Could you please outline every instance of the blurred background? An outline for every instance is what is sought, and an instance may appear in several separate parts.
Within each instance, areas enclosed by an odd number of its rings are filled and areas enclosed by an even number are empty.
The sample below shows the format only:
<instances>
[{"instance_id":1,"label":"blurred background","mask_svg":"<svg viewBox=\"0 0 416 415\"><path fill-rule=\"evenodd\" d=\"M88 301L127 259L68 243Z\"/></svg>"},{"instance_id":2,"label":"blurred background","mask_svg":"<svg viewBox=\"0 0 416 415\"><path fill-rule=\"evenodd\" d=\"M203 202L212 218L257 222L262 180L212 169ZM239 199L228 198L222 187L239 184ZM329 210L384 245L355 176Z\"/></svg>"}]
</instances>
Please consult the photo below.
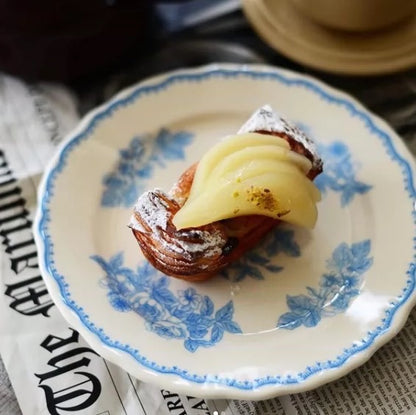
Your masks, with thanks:
<instances>
[{"instance_id":1,"label":"blurred background","mask_svg":"<svg viewBox=\"0 0 416 415\"><path fill-rule=\"evenodd\" d=\"M108 0L62 0L35 2L28 0L2 0L0 4L0 70L29 82L63 82L77 94L80 115L104 101L122 88L139 81L147 76L173 69L216 62L265 63L310 74L354 95L372 110L387 119L412 149L416 152L416 19L401 20L391 29L375 31L370 35L323 28L315 22L302 17L287 4L300 2L293 0L184 0L180 1ZM347 4L352 2L339 1L332 3ZM416 4L411 0L405 0L406 4Z\"/></svg>"}]
</instances>

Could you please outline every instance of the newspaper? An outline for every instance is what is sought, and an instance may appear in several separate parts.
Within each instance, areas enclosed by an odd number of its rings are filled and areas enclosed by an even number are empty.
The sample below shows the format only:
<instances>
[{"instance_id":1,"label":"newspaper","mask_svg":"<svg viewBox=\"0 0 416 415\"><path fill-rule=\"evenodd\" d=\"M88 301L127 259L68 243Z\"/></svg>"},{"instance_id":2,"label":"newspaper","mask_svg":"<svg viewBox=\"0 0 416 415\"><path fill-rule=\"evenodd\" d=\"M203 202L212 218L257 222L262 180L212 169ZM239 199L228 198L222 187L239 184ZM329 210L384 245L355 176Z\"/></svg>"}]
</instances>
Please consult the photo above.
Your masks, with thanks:
<instances>
[{"instance_id":1,"label":"newspaper","mask_svg":"<svg viewBox=\"0 0 416 415\"><path fill-rule=\"evenodd\" d=\"M0 302L0 352L8 377L0 363L0 414L12 415L22 413L26 415L75 413L101 415L119 414L222 415L325 415L330 414L375 415L416 414L416 309L412 313L406 325L399 335L375 354L370 361L344 378L309 392L257 402L229 400L211 400L178 395L173 391L162 390L133 378L121 369L101 358L61 316L48 294L38 269L36 250L31 229L36 203L36 188L45 165L64 135L77 123L76 101L71 92L58 85L27 85L13 78L0 75L0 234L2 242L1 255Z\"/></svg>"}]
</instances>

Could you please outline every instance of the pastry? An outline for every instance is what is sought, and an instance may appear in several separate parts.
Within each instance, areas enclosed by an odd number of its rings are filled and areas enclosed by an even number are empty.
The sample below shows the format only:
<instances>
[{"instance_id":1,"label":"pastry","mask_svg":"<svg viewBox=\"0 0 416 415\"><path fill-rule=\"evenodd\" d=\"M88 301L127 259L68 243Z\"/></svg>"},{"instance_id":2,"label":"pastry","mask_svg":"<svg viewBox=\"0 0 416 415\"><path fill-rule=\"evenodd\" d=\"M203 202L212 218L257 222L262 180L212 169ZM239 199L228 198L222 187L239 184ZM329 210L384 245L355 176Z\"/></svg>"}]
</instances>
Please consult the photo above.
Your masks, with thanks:
<instances>
[{"instance_id":1,"label":"pastry","mask_svg":"<svg viewBox=\"0 0 416 415\"><path fill-rule=\"evenodd\" d=\"M317 220L316 204L320 198L320 192L311 181L322 172L322 163L313 143L302 131L279 116L267 105L255 112L236 135L227 137L207 152L201 160L187 169L168 193L157 189L143 193L134 206L134 211L129 225L144 255L154 267L167 275L192 281L199 281L208 279L256 245L268 232L282 221L312 228Z\"/></svg>"}]
</instances>

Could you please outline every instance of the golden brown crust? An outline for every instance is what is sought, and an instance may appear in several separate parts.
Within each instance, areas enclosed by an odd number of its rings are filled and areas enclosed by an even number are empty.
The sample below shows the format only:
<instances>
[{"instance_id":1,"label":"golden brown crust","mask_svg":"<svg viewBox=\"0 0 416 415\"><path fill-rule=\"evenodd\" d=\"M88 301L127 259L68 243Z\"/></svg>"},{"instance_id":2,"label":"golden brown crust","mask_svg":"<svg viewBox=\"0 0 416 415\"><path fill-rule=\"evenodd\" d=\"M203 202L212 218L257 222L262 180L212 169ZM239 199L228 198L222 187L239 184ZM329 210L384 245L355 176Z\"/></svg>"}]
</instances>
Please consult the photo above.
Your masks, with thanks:
<instances>
[{"instance_id":1,"label":"golden brown crust","mask_svg":"<svg viewBox=\"0 0 416 415\"><path fill-rule=\"evenodd\" d=\"M177 230L172 223L173 217L180 207L176 201L161 191L147 192L148 202L154 207L165 221L155 226L144 214L134 213L135 217L142 229L133 229L133 233L145 256L154 267L167 275L192 281L199 281L210 277L220 268L223 260L223 252L226 248L227 241L226 228L220 223L214 223L195 229Z\"/></svg>"}]
</instances>

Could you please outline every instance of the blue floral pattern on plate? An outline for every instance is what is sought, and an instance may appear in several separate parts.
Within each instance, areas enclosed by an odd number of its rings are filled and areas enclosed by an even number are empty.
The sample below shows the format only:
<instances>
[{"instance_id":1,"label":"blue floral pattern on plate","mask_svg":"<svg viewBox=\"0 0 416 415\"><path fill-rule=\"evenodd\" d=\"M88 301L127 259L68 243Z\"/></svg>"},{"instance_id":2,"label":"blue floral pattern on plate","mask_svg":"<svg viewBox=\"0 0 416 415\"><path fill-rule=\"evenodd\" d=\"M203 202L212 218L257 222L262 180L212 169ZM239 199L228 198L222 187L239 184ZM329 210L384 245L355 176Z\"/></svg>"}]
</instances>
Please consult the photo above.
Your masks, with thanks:
<instances>
[{"instance_id":1,"label":"blue floral pattern on plate","mask_svg":"<svg viewBox=\"0 0 416 415\"><path fill-rule=\"evenodd\" d=\"M327 262L327 272L322 276L319 289L315 289L311 287L307 287L308 295L287 296L287 305L290 311L282 315L278 320L277 327L292 330L300 326L313 327L317 325L323 317L333 316L343 312L347 309L352 299L358 295L363 274L371 267L373 260L370 256L371 244L370 240L365 240L348 246L346 243L341 243L334 251L331 258Z\"/></svg>"},{"instance_id":2,"label":"blue floral pattern on plate","mask_svg":"<svg viewBox=\"0 0 416 415\"><path fill-rule=\"evenodd\" d=\"M264 271L268 272L277 273L283 270L283 267L274 262L279 254L285 254L292 257L299 257L301 254L300 248L294 238L295 230L278 227L272 231L260 245L255 249L247 253L237 261L222 271L223 276L233 282L239 282L248 277L259 280L264 280Z\"/></svg>"},{"instance_id":3,"label":"blue floral pattern on plate","mask_svg":"<svg viewBox=\"0 0 416 415\"><path fill-rule=\"evenodd\" d=\"M170 279L161 274L146 262L135 271L123 266L124 259L123 254L119 253L106 261L99 254L91 257L102 269L106 275L101 281L102 286L108 289L107 295L111 305L120 312L133 311L140 315L145 321L146 328L160 336L169 339L179 339L184 340L184 346L189 352L194 352L200 347L212 347L222 339L225 332L234 333L241 333L241 329L237 323L232 320L234 311L233 301L230 301L216 311L213 302L208 296L199 294L194 288L190 287L185 290L179 290L176 295L169 289Z\"/></svg>"},{"instance_id":4,"label":"blue floral pattern on plate","mask_svg":"<svg viewBox=\"0 0 416 415\"><path fill-rule=\"evenodd\" d=\"M372 187L372 186L356 179L356 175L358 166L352 159L351 154L347 145L339 140L326 145L320 144L318 147L319 153L324 161L324 171L314 181L323 194L327 193L330 190L340 193L341 197L341 205L344 207L351 203L356 194L366 194Z\"/></svg>"},{"instance_id":5,"label":"blue floral pattern on plate","mask_svg":"<svg viewBox=\"0 0 416 415\"><path fill-rule=\"evenodd\" d=\"M192 142L193 134L185 131L172 132L165 128L161 128L155 137L148 135L139 135L134 137L127 148L119 150L119 154L120 158L114 171L106 175L103 179L103 184L105 189L102 195L101 203L103 207L131 207L135 202L144 189L144 179L151 178L154 167L161 168L166 168L166 161L185 160L185 148Z\"/></svg>"}]
</instances>

